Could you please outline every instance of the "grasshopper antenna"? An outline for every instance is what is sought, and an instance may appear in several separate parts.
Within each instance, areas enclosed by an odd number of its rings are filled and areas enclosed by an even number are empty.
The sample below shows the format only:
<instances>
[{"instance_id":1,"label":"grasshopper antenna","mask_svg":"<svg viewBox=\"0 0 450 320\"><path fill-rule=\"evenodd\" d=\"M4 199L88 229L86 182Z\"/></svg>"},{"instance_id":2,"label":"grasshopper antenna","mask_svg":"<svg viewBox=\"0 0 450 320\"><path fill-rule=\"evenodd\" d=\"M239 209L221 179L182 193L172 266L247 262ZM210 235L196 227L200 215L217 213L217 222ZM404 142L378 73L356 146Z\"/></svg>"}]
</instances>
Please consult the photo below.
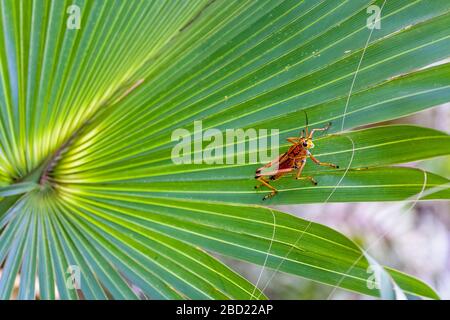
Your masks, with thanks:
<instances>
[{"instance_id":1,"label":"grasshopper antenna","mask_svg":"<svg viewBox=\"0 0 450 320\"><path fill-rule=\"evenodd\" d=\"M303 110L304 114L305 112L306 124L305 128L306 130L306 136L308 136L309 132L308 127L309 123L308 118L306 111Z\"/></svg>"},{"instance_id":2,"label":"grasshopper antenna","mask_svg":"<svg viewBox=\"0 0 450 320\"><path fill-rule=\"evenodd\" d=\"M331 126L331 122L329 122L327 126L325 131L323 132L322 136L324 136L328 134L328 131Z\"/></svg>"},{"instance_id":3,"label":"grasshopper antenna","mask_svg":"<svg viewBox=\"0 0 450 320\"><path fill-rule=\"evenodd\" d=\"M302 134L300 136L301 138L306 137L306 133L304 129L302 129L300 134Z\"/></svg>"}]
</instances>

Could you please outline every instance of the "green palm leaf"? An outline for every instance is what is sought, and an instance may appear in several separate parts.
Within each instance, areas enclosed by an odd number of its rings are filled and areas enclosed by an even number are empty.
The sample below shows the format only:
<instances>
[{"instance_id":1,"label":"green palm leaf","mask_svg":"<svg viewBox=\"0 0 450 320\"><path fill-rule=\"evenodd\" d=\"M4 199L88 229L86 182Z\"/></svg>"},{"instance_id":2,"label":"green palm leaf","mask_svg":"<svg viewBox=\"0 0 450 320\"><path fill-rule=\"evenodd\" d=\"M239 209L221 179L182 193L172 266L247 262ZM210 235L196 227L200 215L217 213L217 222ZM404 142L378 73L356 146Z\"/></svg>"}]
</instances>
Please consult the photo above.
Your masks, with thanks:
<instances>
[{"instance_id":1,"label":"green palm leaf","mask_svg":"<svg viewBox=\"0 0 450 320\"><path fill-rule=\"evenodd\" d=\"M20 275L19 299L69 299L251 299L266 298L261 290L213 256L213 252L375 297L394 297L391 291L398 287L408 295L439 298L432 288L415 278L385 266L381 277L391 285L379 289L368 286L371 275L368 268L379 265L347 237L327 227L261 205L338 201L401 201L409 199L450 199L448 179L422 170L392 165L450 154L450 137L444 132L408 125L392 125L353 130L349 129L405 116L450 101L450 64L434 64L450 56L450 3L446 1L294 0L274 1L115 1L26 1L0 0L0 10L0 245L0 299L13 297L15 278ZM305 111L311 128L320 128L332 121L328 134L316 137L314 153L321 161L338 163L339 170L307 165L303 174L314 176L319 185L287 178L274 182L280 194L266 202L261 201L267 191L254 191L256 163L235 164L240 157L249 160L261 147L250 137L247 148L236 153L230 165L220 156L214 164L196 163L173 164L172 150L177 144L172 135L177 128L193 132L194 121L202 121L203 129L279 129L281 153L289 148L285 138L296 135L305 126ZM374 4L382 9L380 30L367 28L367 7ZM80 10L80 29L69 28L73 4ZM193 147L186 155L190 160L203 154ZM205 147L206 143L194 136L191 144ZM72 283L73 270L79 271L79 282Z\"/></svg>"}]
</instances>

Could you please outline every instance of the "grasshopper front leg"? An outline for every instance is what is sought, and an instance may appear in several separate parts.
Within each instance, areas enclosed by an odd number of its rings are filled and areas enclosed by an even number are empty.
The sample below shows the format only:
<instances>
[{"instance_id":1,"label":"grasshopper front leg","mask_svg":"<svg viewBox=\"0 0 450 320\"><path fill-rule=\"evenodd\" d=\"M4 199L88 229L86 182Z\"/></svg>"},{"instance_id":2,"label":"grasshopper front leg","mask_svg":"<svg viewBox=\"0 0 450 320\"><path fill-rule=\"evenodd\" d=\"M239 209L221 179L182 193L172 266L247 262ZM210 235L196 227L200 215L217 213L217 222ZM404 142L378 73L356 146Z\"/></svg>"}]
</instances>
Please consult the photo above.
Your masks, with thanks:
<instances>
[{"instance_id":1,"label":"grasshopper front leg","mask_svg":"<svg viewBox=\"0 0 450 320\"><path fill-rule=\"evenodd\" d=\"M301 174L306 164L306 159L301 159L300 162L300 166L299 164L297 172L295 178L295 179L299 180L301 179L305 179L309 180L315 185L317 185L317 183L313 177L309 176L301 177Z\"/></svg>"},{"instance_id":2,"label":"grasshopper front leg","mask_svg":"<svg viewBox=\"0 0 450 320\"><path fill-rule=\"evenodd\" d=\"M331 122L330 122L323 128L316 128L311 131L308 137L310 139L312 138L314 133L318 131L327 131L331 126Z\"/></svg>"},{"instance_id":3,"label":"grasshopper front leg","mask_svg":"<svg viewBox=\"0 0 450 320\"><path fill-rule=\"evenodd\" d=\"M311 154L309 154L309 158L310 157L312 161L318 165L323 166L327 166L333 168L339 168L339 166L331 163L323 162L322 162L317 159Z\"/></svg>"}]
</instances>

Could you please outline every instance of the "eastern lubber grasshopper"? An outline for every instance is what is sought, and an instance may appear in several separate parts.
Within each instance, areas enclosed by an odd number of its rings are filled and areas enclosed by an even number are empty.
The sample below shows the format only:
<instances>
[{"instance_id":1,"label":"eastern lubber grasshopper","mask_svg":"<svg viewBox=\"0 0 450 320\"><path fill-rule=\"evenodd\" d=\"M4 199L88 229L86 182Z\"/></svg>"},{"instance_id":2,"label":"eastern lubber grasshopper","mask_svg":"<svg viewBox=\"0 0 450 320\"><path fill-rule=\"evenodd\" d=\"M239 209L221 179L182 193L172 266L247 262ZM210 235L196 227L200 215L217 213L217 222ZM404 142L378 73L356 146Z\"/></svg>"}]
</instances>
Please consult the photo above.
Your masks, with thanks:
<instances>
[{"instance_id":1,"label":"eastern lubber grasshopper","mask_svg":"<svg viewBox=\"0 0 450 320\"><path fill-rule=\"evenodd\" d=\"M308 118L305 111L306 121L305 129L300 132L299 137L291 137L287 138L287 141L293 144L287 151L274 160L256 170L255 178L262 183L259 185L255 186L255 189L265 186L273 191L262 198L265 200L272 197L278 192L276 188L271 185L265 176L268 176L270 180L276 180L288 173L296 170L295 179L306 179L315 185L317 185L316 180L310 176L301 177L301 174L305 166L308 156L316 165L326 166L334 168L338 168L340 166L330 163L321 162L313 156L309 150L315 147L312 140L313 134L317 131L327 131L331 125L331 121L326 127L313 129L309 133L308 126ZM269 168L277 165L277 169L269 172L261 172L265 168Z\"/></svg>"}]
</instances>

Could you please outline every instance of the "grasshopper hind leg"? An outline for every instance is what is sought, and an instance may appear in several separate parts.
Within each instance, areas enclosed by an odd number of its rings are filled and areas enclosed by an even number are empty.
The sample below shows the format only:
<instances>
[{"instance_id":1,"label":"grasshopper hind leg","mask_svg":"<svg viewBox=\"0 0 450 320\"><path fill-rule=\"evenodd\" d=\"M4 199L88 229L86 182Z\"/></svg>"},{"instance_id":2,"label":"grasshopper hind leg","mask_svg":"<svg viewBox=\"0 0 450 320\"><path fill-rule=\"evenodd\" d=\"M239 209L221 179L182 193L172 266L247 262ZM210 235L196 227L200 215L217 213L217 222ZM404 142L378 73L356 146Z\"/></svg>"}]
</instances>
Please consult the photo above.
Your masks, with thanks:
<instances>
[{"instance_id":1,"label":"grasshopper hind leg","mask_svg":"<svg viewBox=\"0 0 450 320\"><path fill-rule=\"evenodd\" d=\"M256 179L257 180L261 182L261 184L254 187L256 189L260 187L265 186L271 189L271 193L268 194L263 197L263 201L271 198L277 194L278 192L276 188L275 188L271 185L269 183L264 177L260 176L259 177L255 177Z\"/></svg>"}]
</instances>

